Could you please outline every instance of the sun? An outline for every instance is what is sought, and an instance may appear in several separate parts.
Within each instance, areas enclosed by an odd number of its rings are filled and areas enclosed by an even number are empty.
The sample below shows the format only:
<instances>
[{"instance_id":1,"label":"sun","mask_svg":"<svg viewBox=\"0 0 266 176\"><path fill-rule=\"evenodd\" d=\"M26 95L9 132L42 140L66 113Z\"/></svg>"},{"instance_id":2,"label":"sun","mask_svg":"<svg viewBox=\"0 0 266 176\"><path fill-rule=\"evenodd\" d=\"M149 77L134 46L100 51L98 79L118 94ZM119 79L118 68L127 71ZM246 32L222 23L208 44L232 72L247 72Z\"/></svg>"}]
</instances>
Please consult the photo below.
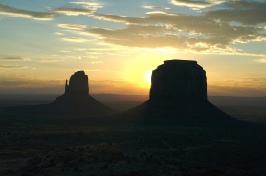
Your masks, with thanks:
<instances>
[{"instance_id":1,"label":"sun","mask_svg":"<svg viewBox=\"0 0 266 176\"><path fill-rule=\"evenodd\" d=\"M151 85L151 81L152 71L151 70L148 70L144 71L144 80L146 84Z\"/></svg>"}]
</instances>

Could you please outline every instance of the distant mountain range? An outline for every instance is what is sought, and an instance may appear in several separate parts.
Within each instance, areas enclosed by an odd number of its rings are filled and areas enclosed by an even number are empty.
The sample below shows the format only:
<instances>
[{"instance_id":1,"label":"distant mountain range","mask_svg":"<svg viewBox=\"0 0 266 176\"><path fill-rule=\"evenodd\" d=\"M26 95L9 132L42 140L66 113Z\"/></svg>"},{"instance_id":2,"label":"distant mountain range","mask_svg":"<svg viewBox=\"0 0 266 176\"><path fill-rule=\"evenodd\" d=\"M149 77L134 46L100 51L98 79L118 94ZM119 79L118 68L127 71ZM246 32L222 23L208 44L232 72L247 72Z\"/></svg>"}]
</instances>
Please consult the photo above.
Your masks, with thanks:
<instances>
[{"instance_id":1,"label":"distant mountain range","mask_svg":"<svg viewBox=\"0 0 266 176\"><path fill-rule=\"evenodd\" d=\"M58 94L0 94L0 106L8 106L17 102L16 104L26 103L37 104L40 102L45 102L49 103L55 100L55 98L59 96ZM215 104L225 104L229 106L229 105L252 106L265 106L266 108L266 97L246 97L224 96L208 96L209 101ZM139 102L148 100L149 96L147 95L134 95L112 94L91 94L91 96L98 100L102 102L126 101L139 101Z\"/></svg>"}]
</instances>

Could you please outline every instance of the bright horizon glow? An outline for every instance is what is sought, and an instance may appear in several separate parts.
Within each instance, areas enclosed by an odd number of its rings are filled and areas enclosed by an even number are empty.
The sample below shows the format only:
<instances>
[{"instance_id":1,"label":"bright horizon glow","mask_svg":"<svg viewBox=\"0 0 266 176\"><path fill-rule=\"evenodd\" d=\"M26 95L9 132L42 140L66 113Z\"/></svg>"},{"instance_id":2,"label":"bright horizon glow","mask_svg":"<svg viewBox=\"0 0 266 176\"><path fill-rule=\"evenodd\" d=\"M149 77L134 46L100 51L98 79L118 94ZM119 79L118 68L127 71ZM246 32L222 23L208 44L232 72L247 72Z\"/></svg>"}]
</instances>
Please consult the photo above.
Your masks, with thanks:
<instances>
[{"instance_id":1,"label":"bright horizon glow","mask_svg":"<svg viewBox=\"0 0 266 176\"><path fill-rule=\"evenodd\" d=\"M19 93L17 94L34 93L44 94L53 93L62 94L64 87L64 80L69 78L73 73L79 70L84 70L89 77L90 93L135 94L148 94L150 86L149 72L155 69L166 60L176 59L189 60L196 60L206 71L208 82L208 94L220 96L266 96L266 54L265 50L266 42L266 2L262 0L251 1L247 0L233 1L222 0L217 2L207 0L193 1L164 0L126 1L88 0L84 1L76 0L67 1L53 0L40 1L32 0L2 0L0 4L0 92L4 94Z\"/></svg>"},{"instance_id":2,"label":"bright horizon glow","mask_svg":"<svg viewBox=\"0 0 266 176\"><path fill-rule=\"evenodd\" d=\"M152 71L145 71L145 83L149 85L150 88L151 82Z\"/></svg>"}]
</instances>

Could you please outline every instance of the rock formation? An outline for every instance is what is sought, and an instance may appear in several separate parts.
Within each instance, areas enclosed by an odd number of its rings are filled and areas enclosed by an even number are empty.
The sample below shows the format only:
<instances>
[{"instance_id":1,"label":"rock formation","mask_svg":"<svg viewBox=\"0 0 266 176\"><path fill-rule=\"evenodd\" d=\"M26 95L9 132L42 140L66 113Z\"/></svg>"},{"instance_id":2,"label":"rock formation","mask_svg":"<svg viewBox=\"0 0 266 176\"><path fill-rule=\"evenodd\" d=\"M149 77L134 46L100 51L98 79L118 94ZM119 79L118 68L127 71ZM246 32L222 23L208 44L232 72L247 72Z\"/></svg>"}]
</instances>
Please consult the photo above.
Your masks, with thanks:
<instances>
[{"instance_id":1,"label":"rock formation","mask_svg":"<svg viewBox=\"0 0 266 176\"><path fill-rule=\"evenodd\" d=\"M56 98L56 100L49 104L45 104L26 106L16 107L12 108L8 108L7 111L14 111L26 113L33 113L56 114L83 114L91 116L97 116L101 115L112 114L116 112L114 110L106 106L89 95L88 77L83 71L79 71L70 77L69 85L67 79L65 85L65 90L64 94Z\"/></svg>"},{"instance_id":2,"label":"rock formation","mask_svg":"<svg viewBox=\"0 0 266 176\"><path fill-rule=\"evenodd\" d=\"M162 119L170 118L186 120L198 120L209 119L227 119L231 117L224 113L213 105L207 100L207 82L206 73L200 65L198 65L196 61L180 60L167 60L161 65L157 67L157 69L152 72L152 84L150 90L150 99L142 104L128 111L129 115L149 117L153 119L157 118L164 118Z\"/></svg>"},{"instance_id":3,"label":"rock formation","mask_svg":"<svg viewBox=\"0 0 266 176\"><path fill-rule=\"evenodd\" d=\"M62 95L56 98L56 100L50 104L49 111L55 112L58 113L79 113L91 115L102 115L112 113L114 113L114 110L106 106L95 99L91 96L89 94L88 76L87 75L86 76L84 71L77 71L79 72L75 72L75 74L70 77L69 86L68 84L68 80L66 80L65 89L65 93Z\"/></svg>"},{"instance_id":4,"label":"rock formation","mask_svg":"<svg viewBox=\"0 0 266 176\"><path fill-rule=\"evenodd\" d=\"M207 82L206 73L201 66L198 65L196 61L174 60L170 60L166 61L165 60L163 65L158 66L158 68L152 72L152 83L150 91L150 99L177 99L175 100L198 99L207 100Z\"/></svg>"},{"instance_id":5,"label":"rock formation","mask_svg":"<svg viewBox=\"0 0 266 176\"><path fill-rule=\"evenodd\" d=\"M89 92L88 80L88 76L87 75L86 76L84 71L77 71L79 72L75 72L75 74L70 77L69 86L68 84L68 80L66 80L65 90L65 94L72 94L76 95L79 94L84 95L86 96Z\"/></svg>"}]
</instances>

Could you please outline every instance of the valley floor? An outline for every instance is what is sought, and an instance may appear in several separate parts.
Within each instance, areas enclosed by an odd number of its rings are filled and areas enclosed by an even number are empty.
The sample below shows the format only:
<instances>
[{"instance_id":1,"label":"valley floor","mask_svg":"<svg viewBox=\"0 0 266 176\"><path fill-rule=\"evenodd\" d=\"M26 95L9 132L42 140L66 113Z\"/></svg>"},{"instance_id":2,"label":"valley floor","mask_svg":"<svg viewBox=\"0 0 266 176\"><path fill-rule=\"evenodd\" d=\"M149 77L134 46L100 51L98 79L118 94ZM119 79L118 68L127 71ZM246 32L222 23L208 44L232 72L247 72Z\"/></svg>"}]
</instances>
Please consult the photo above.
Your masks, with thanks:
<instances>
[{"instance_id":1,"label":"valley floor","mask_svg":"<svg viewBox=\"0 0 266 176\"><path fill-rule=\"evenodd\" d=\"M107 117L99 117L48 115L5 113L2 112L0 120L0 175L96 175L180 175L184 176L203 175L266 175L266 129L264 125L242 122L218 123L212 124L162 123L158 122L144 123L139 123L138 119L128 122L123 114Z\"/></svg>"}]
</instances>

